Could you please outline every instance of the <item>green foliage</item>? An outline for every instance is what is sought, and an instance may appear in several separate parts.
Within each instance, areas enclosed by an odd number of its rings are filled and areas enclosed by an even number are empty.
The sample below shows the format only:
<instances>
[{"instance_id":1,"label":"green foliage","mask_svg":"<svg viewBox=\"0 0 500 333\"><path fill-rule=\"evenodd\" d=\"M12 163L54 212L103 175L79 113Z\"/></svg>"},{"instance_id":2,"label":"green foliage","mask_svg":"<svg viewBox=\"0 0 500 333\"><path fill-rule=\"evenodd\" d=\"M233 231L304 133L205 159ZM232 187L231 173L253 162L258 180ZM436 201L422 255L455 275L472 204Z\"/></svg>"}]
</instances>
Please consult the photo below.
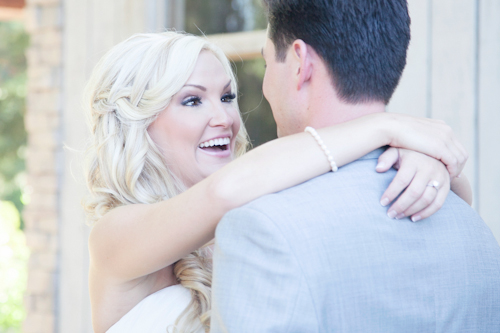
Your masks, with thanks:
<instances>
[{"instance_id":1,"label":"green foliage","mask_svg":"<svg viewBox=\"0 0 500 333\"><path fill-rule=\"evenodd\" d=\"M27 277L27 259L29 254L25 242L24 235L20 229L21 225L20 212L23 206L21 198L25 165L23 156L26 144L26 133L24 127L24 119L26 88L26 59L24 54L29 42L28 37L20 23L10 22L0 22L0 200L7 201L0 201L0 332L16 333L21 331L21 324L25 315L23 305L23 294L25 290Z\"/></svg>"},{"instance_id":2,"label":"green foliage","mask_svg":"<svg viewBox=\"0 0 500 333\"><path fill-rule=\"evenodd\" d=\"M20 225L20 218L19 213L13 203L5 201L0 201L0 332L16 333L21 331L21 324L25 316L25 312L23 306L23 295L26 287L27 275L27 263L29 252L25 242L25 238L23 232L19 229Z\"/></svg>"},{"instance_id":3,"label":"green foliage","mask_svg":"<svg viewBox=\"0 0 500 333\"><path fill-rule=\"evenodd\" d=\"M25 32L22 24L14 22L0 22L0 199L12 201L20 212L24 206L21 199L23 180L23 173L25 168L24 157L26 142L26 133L24 127L24 119L26 88L26 59L24 54L29 42L28 36Z\"/></svg>"}]
</instances>

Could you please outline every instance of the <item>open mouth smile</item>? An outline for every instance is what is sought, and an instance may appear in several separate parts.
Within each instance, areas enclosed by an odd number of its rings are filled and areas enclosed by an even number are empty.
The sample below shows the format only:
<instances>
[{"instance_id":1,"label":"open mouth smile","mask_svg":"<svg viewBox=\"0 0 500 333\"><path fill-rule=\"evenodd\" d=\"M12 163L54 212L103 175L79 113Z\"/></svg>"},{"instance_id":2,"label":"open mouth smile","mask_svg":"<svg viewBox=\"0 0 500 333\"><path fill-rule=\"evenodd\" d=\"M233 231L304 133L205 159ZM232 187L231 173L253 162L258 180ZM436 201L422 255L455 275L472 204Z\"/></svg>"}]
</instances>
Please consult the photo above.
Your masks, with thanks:
<instances>
[{"instance_id":1,"label":"open mouth smile","mask_svg":"<svg viewBox=\"0 0 500 333\"><path fill-rule=\"evenodd\" d=\"M227 137L223 138L220 138L208 140L199 144L198 148L199 148L205 152L211 154L209 155L214 155L222 157L224 157L231 154L230 146L229 146L231 143L231 139Z\"/></svg>"},{"instance_id":2,"label":"open mouth smile","mask_svg":"<svg viewBox=\"0 0 500 333\"><path fill-rule=\"evenodd\" d=\"M231 138L227 137L225 138L221 138L213 139L206 141L197 146L201 149L206 152L210 152L215 153L229 150L230 139Z\"/></svg>"}]
</instances>

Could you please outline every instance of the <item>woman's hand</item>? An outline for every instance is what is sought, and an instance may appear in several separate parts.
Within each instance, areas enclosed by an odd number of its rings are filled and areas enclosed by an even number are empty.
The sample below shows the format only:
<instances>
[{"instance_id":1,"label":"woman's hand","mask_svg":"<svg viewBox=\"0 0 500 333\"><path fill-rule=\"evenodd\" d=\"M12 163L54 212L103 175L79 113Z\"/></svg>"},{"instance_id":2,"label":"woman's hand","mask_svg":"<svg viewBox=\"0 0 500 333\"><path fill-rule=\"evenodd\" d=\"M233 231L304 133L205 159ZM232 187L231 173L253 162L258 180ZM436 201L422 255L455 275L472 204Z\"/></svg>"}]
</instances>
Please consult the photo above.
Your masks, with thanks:
<instances>
[{"instance_id":1,"label":"woman's hand","mask_svg":"<svg viewBox=\"0 0 500 333\"><path fill-rule=\"evenodd\" d=\"M450 190L450 176L444 164L437 160L421 153L399 148L390 148L380 156L376 171L380 172L384 172L388 170L392 167L399 170L391 183L383 195L381 201L382 206L386 206L400 196L391 206L388 210L388 216L392 218L402 218L407 216L411 216L412 221L415 222L430 216L439 210L443 205Z\"/></svg>"},{"instance_id":2,"label":"woman's hand","mask_svg":"<svg viewBox=\"0 0 500 333\"><path fill-rule=\"evenodd\" d=\"M468 158L468 154L462 145L455 136L450 126L440 120L414 117L400 114L396 114L386 113L384 121L390 136L390 141L389 145L392 147L404 148L420 152L435 158L445 164L452 179L460 175Z\"/></svg>"}]
</instances>

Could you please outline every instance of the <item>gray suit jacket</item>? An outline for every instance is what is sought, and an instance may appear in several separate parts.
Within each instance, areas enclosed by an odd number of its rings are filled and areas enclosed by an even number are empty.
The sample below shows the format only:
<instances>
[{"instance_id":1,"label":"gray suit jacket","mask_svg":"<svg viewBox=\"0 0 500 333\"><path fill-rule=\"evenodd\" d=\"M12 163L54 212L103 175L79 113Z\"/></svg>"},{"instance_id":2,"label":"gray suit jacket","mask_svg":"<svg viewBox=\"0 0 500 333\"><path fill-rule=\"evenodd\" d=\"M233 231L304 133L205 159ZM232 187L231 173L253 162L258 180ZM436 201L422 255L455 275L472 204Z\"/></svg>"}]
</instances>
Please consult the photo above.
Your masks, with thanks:
<instances>
[{"instance_id":1,"label":"gray suit jacket","mask_svg":"<svg viewBox=\"0 0 500 333\"><path fill-rule=\"evenodd\" d=\"M217 227L214 260L212 332L256 333L273 332L416 332L500 332L500 248L489 229L474 210L451 192L441 211L422 221L413 224L409 219L395 220L387 218L387 210L378 203L394 175L394 170L380 175L374 171L377 159L383 150L377 150L333 173L329 173L282 192L265 196L227 214Z\"/></svg>"}]
</instances>

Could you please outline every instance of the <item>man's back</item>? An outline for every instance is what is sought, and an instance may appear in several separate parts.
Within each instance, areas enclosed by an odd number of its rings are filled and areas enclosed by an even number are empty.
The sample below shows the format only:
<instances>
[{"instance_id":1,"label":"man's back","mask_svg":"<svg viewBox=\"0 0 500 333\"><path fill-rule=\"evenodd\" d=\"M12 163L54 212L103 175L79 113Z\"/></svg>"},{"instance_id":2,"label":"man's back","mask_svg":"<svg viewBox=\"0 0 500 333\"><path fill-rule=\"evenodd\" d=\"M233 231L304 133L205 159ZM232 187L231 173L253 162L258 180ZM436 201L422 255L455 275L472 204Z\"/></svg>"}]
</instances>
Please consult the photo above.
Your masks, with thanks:
<instances>
[{"instance_id":1,"label":"man's back","mask_svg":"<svg viewBox=\"0 0 500 333\"><path fill-rule=\"evenodd\" d=\"M212 323L213 331L250 332L500 332L500 248L486 225L468 205L451 192L441 211L423 221L414 224L407 219L393 220L386 217L386 209L379 204L380 197L394 176L394 171L378 175L374 170L380 149L341 169L280 193L266 196L227 214L217 229L213 288L214 306Z\"/></svg>"}]
</instances>

